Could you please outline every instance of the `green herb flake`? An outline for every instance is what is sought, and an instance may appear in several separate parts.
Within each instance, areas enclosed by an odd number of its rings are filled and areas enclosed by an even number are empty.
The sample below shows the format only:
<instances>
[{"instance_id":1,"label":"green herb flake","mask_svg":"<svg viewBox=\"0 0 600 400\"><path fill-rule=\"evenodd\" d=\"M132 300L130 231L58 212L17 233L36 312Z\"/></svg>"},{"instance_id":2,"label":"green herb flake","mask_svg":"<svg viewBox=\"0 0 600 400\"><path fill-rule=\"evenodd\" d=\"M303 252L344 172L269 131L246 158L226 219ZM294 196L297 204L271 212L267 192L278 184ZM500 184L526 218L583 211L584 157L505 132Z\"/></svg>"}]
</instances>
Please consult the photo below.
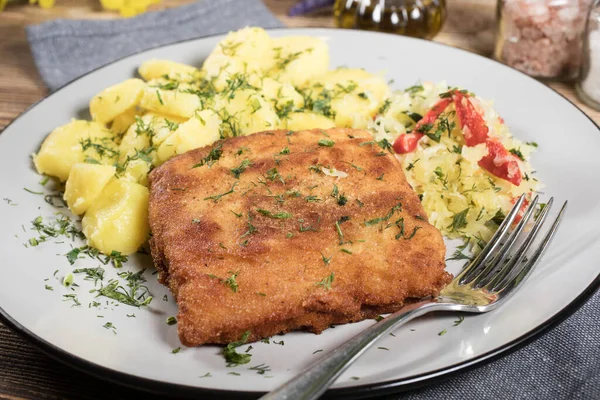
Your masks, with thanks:
<instances>
[{"instance_id":1,"label":"green herb flake","mask_svg":"<svg viewBox=\"0 0 600 400\"><path fill-rule=\"evenodd\" d=\"M470 209L471 208L466 208L466 209L454 215L452 223L447 227L447 229L451 229L453 231L458 231L466 227L467 225L467 215Z\"/></svg>"},{"instance_id":2,"label":"green herb flake","mask_svg":"<svg viewBox=\"0 0 600 400\"><path fill-rule=\"evenodd\" d=\"M270 218L277 219L285 219L292 218L293 214L286 212L278 212L274 213L270 211L263 209L256 209L256 211L265 216Z\"/></svg>"},{"instance_id":3,"label":"green herb flake","mask_svg":"<svg viewBox=\"0 0 600 400\"><path fill-rule=\"evenodd\" d=\"M177 324L177 320L176 317L172 316L169 316L166 320L166 324L170 326Z\"/></svg>"},{"instance_id":4,"label":"green herb flake","mask_svg":"<svg viewBox=\"0 0 600 400\"><path fill-rule=\"evenodd\" d=\"M45 285L45 289L51 291L53 291L54 290L52 286L48 285Z\"/></svg>"},{"instance_id":5,"label":"green herb flake","mask_svg":"<svg viewBox=\"0 0 600 400\"><path fill-rule=\"evenodd\" d=\"M332 272L332 273L323 279L319 282L315 284L315 286L320 287L321 287L326 290L330 290L335 277L334 272Z\"/></svg>"},{"instance_id":6,"label":"green herb flake","mask_svg":"<svg viewBox=\"0 0 600 400\"><path fill-rule=\"evenodd\" d=\"M240 354L235 349L246 343L250 335L250 331L245 331L240 340L233 342L229 343L223 350L223 354L228 367L234 367L240 365L249 363L251 359L251 354L247 353Z\"/></svg>"},{"instance_id":7,"label":"green herb flake","mask_svg":"<svg viewBox=\"0 0 600 400\"><path fill-rule=\"evenodd\" d=\"M180 352L181 351L181 347L178 347L172 350L172 354L176 354Z\"/></svg>"},{"instance_id":8,"label":"green herb flake","mask_svg":"<svg viewBox=\"0 0 600 400\"><path fill-rule=\"evenodd\" d=\"M448 332L446 331L448 330L444 329L438 333L438 336L442 336L446 334Z\"/></svg>"},{"instance_id":9,"label":"green herb flake","mask_svg":"<svg viewBox=\"0 0 600 400\"><path fill-rule=\"evenodd\" d=\"M219 194L207 197L202 200L213 200L214 203L216 203L223 197L232 193L234 193L234 189L238 182L235 182L232 186L230 190L221 194Z\"/></svg>"},{"instance_id":10,"label":"green herb flake","mask_svg":"<svg viewBox=\"0 0 600 400\"><path fill-rule=\"evenodd\" d=\"M345 253L348 254L352 254L354 253L350 250L345 248L341 248L343 249L340 249L340 251Z\"/></svg>"},{"instance_id":11,"label":"green herb flake","mask_svg":"<svg viewBox=\"0 0 600 400\"><path fill-rule=\"evenodd\" d=\"M333 147L335 144L336 143L332 140L326 139L322 139L318 141L318 145L324 147Z\"/></svg>"},{"instance_id":12,"label":"green herb flake","mask_svg":"<svg viewBox=\"0 0 600 400\"><path fill-rule=\"evenodd\" d=\"M464 320L465 319L464 316L460 315L459 317L458 315L458 320L454 321L454 325L452 326L457 326L461 324Z\"/></svg>"},{"instance_id":13,"label":"green herb flake","mask_svg":"<svg viewBox=\"0 0 600 400\"><path fill-rule=\"evenodd\" d=\"M103 326L105 329L112 330L115 335L116 333L116 327L110 322L106 322Z\"/></svg>"},{"instance_id":14,"label":"green herb flake","mask_svg":"<svg viewBox=\"0 0 600 400\"><path fill-rule=\"evenodd\" d=\"M518 149L512 148L514 149L510 149L509 152L519 158L520 160L525 161L525 159L520 149Z\"/></svg>"},{"instance_id":15,"label":"green herb flake","mask_svg":"<svg viewBox=\"0 0 600 400\"><path fill-rule=\"evenodd\" d=\"M253 165L251 161L247 159L244 159L239 166L230 170L236 179L239 179L240 175L250 166Z\"/></svg>"}]
</instances>

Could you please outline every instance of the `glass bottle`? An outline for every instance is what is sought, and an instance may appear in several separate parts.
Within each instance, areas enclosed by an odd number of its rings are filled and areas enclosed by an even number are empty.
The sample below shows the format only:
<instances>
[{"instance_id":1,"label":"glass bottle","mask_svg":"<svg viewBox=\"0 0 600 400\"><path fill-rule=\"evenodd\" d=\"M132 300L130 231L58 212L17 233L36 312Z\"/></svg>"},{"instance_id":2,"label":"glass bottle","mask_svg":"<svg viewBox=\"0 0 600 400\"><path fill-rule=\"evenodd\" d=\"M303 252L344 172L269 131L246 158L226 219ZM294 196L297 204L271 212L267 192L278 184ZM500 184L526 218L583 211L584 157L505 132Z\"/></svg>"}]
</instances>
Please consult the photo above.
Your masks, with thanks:
<instances>
[{"instance_id":1,"label":"glass bottle","mask_svg":"<svg viewBox=\"0 0 600 400\"><path fill-rule=\"evenodd\" d=\"M591 107L600 111L600 0L594 0L589 12L583 37L582 58L580 73L576 85L576 90L578 95L582 101Z\"/></svg>"},{"instance_id":2,"label":"glass bottle","mask_svg":"<svg viewBox=\"0 0 600 400\"><path fill-rule=\"evenodd\" d=\"M495 58L510 66L537 78L543 78L563 80L570 80L576 77L579 71L581 50L581 39L589 6L592 0L498 0L497 5L498 30L496 39Z\"/></svg>"},{"instance_id":3,"label":"glass bottle","mask_svg":"<svg viewBox=\"0 0 600 400\"><path fill-rule=\"evenodd\" d=\"M421 38L431 39L441 30L446 17L446 9L445 0L336 0L334 7L334 17L336 26L340 28L369 30L392 33Z\"/></svg>"}]
</instances>

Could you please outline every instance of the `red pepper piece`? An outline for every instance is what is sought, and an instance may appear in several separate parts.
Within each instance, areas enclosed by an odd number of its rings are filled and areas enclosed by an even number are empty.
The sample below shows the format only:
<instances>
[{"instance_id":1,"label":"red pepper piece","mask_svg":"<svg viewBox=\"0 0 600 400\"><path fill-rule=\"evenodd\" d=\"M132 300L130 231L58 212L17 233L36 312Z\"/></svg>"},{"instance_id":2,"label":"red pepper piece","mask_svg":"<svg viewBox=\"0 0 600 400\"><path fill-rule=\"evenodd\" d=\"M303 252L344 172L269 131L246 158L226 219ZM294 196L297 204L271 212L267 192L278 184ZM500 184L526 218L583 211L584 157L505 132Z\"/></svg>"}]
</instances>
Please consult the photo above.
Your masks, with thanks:
<instances>
[{"instance_id":1,"label":"red pepper piece","mask_svg":"<svg viewBox=\"0 0 600 400\"><path fill-rule=\"evenodd\" d=\"M479 166L483 168L492 174L513 184L519 186L522 181L522 176L516 156L512 154L499 142L495 140L487 140L486 144L488 151L488 155L485 156L478 162Z\"/></svg>"},{"instance_id":2,"label":"red pepper piece","mask_svg":"<svg viewBox=\"0 0 600 400\"><path fill-rule=\"evenodd\" d=\"M467 146L471 147L484 142L488 139L488 134L489 130L482 116L477 111L468 97L459 91L455 91L453 95L459 126L461 128Z\"/></svg>"},{"instance_id":3,"label":"red pepper piece","mask_svg":"<svg viewBox=\"0 0 600 400\"><path fill-rule=\"evenodd\" d=\"M438 101L417 123L413 132L408 134L402 134L394 141L393 147L396 153L403 154L412 152L417 148L418 141L425 135L419 132L419 129L428 124L433 125L439 116L448 106L452 102L452 98L445 98Z\"/></svg>"},{"instance_id":4,"label":"red pepper piece","mask_svg":"<svg viewBox=\"0 0 600 400\"><path fill-rule=\"evenodd\" d=\"M409 153L415 151L417 146L418 142L424 135L420 133L412 132L414 133L402 134L394 141L393 146L392 146L396 153L401 154Z\"/></svg>"}]
</instances>

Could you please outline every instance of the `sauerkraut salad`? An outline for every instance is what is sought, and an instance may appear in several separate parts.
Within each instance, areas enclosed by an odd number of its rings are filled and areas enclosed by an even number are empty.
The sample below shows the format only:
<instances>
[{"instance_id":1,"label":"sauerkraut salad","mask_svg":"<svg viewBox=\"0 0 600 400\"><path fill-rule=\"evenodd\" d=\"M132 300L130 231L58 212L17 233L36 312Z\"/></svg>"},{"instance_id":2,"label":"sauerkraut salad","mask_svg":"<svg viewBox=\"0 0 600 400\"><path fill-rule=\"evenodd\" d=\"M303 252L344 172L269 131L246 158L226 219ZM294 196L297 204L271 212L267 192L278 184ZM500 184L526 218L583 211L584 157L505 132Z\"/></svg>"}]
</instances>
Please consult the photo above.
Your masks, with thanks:
<instances>
[{"instance_id":1,"label":"sauerkraut salad","mask_svg":"<svg viewBox=\"0 0 600 400\"><path fill-rule=\"evenodd\" d=\"M463 89L449 87L445 82L433 84L424 82L393 94L383 105L374 119L368 123L368 127L373 133L377 141L387 141L392 145L402 163L407 179L419 196L432 224L449 238L462 238L474 245L483 246L494 233L518 197L523 193L530 194L542 188L529 161L530 155L538 147L535 142L522 142L512 136L504 121L493 108L493 102L484 100Z\"/></svg>"}]
</instances>

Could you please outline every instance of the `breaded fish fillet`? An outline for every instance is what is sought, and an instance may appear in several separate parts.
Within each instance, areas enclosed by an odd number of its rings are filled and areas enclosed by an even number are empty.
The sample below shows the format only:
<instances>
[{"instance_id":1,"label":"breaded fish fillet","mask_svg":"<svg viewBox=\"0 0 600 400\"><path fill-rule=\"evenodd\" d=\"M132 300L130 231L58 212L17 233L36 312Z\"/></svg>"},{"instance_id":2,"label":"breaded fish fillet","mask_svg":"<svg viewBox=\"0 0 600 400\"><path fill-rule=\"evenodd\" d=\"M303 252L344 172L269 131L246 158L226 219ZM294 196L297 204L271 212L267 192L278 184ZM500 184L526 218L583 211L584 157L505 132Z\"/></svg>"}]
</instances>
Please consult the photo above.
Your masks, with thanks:
<instances>
[{"instance_id":1,"label":"breaded fish fillet","mask_svg":"<svg viewBox=\"0 0 600 400\"><path fill-rule=\"evenodd\" d=\"M394 155L374 141L367 131L344 129L316 130L299 132L269 131L231 139L175 157L150 173L150 206L149 217L152 234L151 246L153 259L160 273L160 281L171 289L179 305L178 328L181 342L188 346L236 341L248 330L250 341L292 330L305 329L318 333L331 325L360 320L396 310L409 300L436 294L451 278L444 270L445 247L440 232L430 224L417 196L407 182L400 164Z\"/></svg>"}]
</instances>

